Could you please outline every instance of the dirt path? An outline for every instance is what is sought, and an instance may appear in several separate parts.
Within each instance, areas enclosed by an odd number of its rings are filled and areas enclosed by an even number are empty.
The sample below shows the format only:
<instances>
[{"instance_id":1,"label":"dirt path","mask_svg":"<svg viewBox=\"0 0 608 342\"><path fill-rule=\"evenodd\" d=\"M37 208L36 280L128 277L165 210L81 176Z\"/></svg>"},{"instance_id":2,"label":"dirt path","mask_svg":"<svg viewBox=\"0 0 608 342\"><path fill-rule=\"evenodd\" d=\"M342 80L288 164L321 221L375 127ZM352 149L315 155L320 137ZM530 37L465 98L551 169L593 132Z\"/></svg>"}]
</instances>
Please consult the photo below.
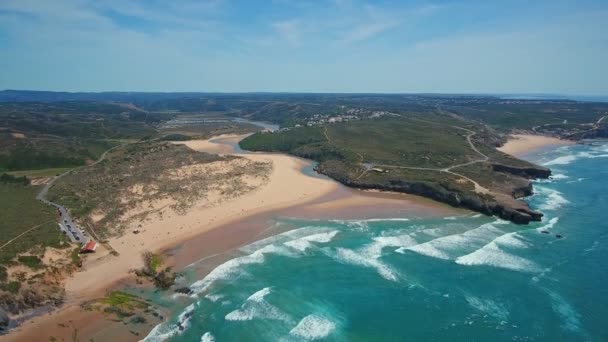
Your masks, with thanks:
<instances>
[{"instance_id":1,"label":"dirt path","mask_svg":"<svg viewBox=\"0 0 608 342\"><path fill-rule=\"evenodd\" d=\"M21 237L31 231L45 224L54 221L47 221L32 227L25 231L20 234L14 238L8 241L0 247L0 249L1 249L7 246Z\"/></svg>"},{"instance_id":2,"label":"dirt path","mask_svg":"<svg viewBox=\"0 0 608 342\"><path fill-rule=\"evenodd\" d=\"M475 189L475 192L485 194L491 194L490 190L482 186L477 182L468 177L451 170L453 169L483 162L487 162L490 158L477 149L471 139L477 132L471 130L463 127L452 125L446 125L450 127L468 132L466 139L471 149L482 158L464 163L457 164L444 168L435 168L415 167L381 164L371 164L370 168L374 166L388 168L394 168L425 171L442 172L448 173L466 180L473 184ZM407 118L409 119L424 122L435 125L443 125L436 122L415 118ZM356 179L358 180L370 170L366 168ZM325 133L327 138L327 131L325 127ZM399 114L394 115L405 117Z\"/></svg>"}]
</instances>

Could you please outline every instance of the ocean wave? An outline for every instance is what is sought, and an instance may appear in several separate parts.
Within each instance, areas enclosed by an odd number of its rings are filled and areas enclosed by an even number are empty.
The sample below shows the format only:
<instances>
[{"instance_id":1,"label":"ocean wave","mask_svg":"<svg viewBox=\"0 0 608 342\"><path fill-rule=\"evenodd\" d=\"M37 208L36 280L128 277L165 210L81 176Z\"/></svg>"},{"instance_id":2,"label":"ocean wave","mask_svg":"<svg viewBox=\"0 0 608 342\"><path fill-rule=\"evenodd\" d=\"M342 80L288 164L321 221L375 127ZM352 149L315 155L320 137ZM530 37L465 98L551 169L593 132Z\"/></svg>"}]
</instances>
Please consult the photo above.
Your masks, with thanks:
<instances>
[{"instance_id":1,"label":"ocean wave","mask_svg":"<svg viewBox=\"0 0 608 342\"><path fill-rule=\"evenodd\" d=\"M455 254L460 254L464 250L471 247L480 246L489 241L505 233L494 225L503 224L503 220L497 220L493 222L484 224L474 229L469 230L463 233L450 235L437 238L424 243L415 245L410 247L400 248L396 252L403 253L409 251L430 257L448 260L452 259Z\"/></svg>"},{"instance_id":2,"label":"ocean wave","mask_svg":"<svg viewBox=\"0 0 608 342\"><path fill-rule=\"evenodd\" d=\"M216 341L214 336L209 332L206 332L201 338L201 342L214 342Z\"/></svg>"},{"instance_id":3,"label":"ocean wave","mask_svg":"<svg viewBox=\"0 0 608 342\"><path fill-rule=\"evenodd\" d=\"M254 319L280 320L289 322L290 320L288 316L276 307L265 301L265 297L271 293L271 287L266 287L256 292L249 296L239 309L233 311L227 314L224 318L228 321L248 321Z\"/></svg>"},{"instance_id":4,"label":"ocean wave","mask_svg":"<svg viewBox=\"0 0 608 342\"><path fill-rule=\"evenodd\" d=\"M202 279L194 282L190 287L194 293L190 297L195 297L202 292L206 291L215 281L233 277L241 273L240 271L243 265L260 264L264 262L266 254L273 254L293 257L297 256L284 247L271 244L261 248L258 250L250 254L232 259L218 266Z\"/></svg>"},{"instance_id":5,"label":"ocean wave","mask_svg":"<svg viewBox=\"0 0 608 342\"><path fill-rule=\"evenodd\" d=\"M240 248L241 251L248 253L252 253L266 246L274 244L278 244L293 240L298 239L302 237L334 230L335 228L324 226L316 226L313 225L291 230L278 234L269 237L261 240L259 240Z\"/></svg>"},{"instance_id":6,"label":"ocean wave","mask_svg":"<svg viewBox=\"0 0 608 342\"><path fill-rule=\"evenodd\" d=\"M505 306L498 303L494 301L486 299L482 299L472 296L466 295L465 299L470 306L501 321L507 321L509 317L509 312Z\"/></svg>"},{"instance_id":7,"label":"ocean wave","mask_svg":"<svg viewBox=\"0 0 608 342\"><path fill-rule=\"evenodd\" d=\"M524 272L536 272L540 270L537 264L527 259L506 252L500 247L519 248L524 248L530 245L526 242L517 237L516 233L510 233L501 236L473 252L463 256L456 258L455 263L466 266L490 266Z\"/></svg>"},{"instance_id":8,"label":"ocean wave","mask_svg":"<svg viewBox=\"0 0 608 342\"><path fill-rule=\"evenodd\" d=\"M406 222L411 220L407 218L373 218L371 219L367 219L362 221L369 222Z\"/></svg>"},{"instance_id":9,"label":"ocean wave","mask_svg":"<svg viewBox=\"0 0 608 342\"><path fill-rule=\"evenodd\" d=\"M328 255L339 261L348 264L359 266L367 267L375 269L379 275L388 280L393 281L397 281L397 276L395 272L388 266L376 259L369 255L365 255L349 249L343 248L337 248L332 252Z\"/></svg>"},{"instance_id":10,"label":"ocean wave","mask_svg":"<svg viewBox=\"0 0 608 342\"><path fill-rule=\"evenodd\" d=\"M323 317L313 314L311 314L303 318L290 332L291 335L297 337L310 341L315 340L322 339L327 337L334 331L336 327L335 323Z\"/></svg>"},{"instance_id":11,"label":"ocean wave","mask_svg":"<svg viewBox=\"0 0 608 342\"><path fill-rule=\"evenodd\" d=\"M179 316L176 324L161 323L155 326L150 332L142 341L147 342L160 342L165 341L174 336L181 333L189 327L191 318L195 308L196 302L186 307Z\"/></svg>"},{"instance_id":12,"label":"ocean wave","mask_svg":"<svg viewBox=\"0 0 608 342\"><path fill-rule=\"evenodd\" d=\"M549 188L540 186L536 186L535 189L538 195L544 199L543 203L538 205L538 209L542 211L553 211L558 209L565 205L571 203L565 198L564 198L562 193L554 189Z\"/></svg>"},{"instance_id":13,"label":"ocean wave","mask_svg":"<svg viewBox=\"0 0 608 342\"><path fill-rule=\"evenodd\" d=\"M375 258L379 258L381 255L383 249L389 247L407 247L412 246L418 244L417 240L413 236L413 234L405 234L407 235L391 236L384 236L374 237L372 243L363 248L366 255Z\"/></svg>"},{"instance_id":14,"label":"ocean wave","mask_svg":"<svg viewBox=\"0 0 608 342\"><path fill-rule=\"evenodd\" d=\"M556 180L561 180L570 178L570 177L564 174L555 174L550 177L550 178Z\"/></svg>"},{"instance_id":15,"label":"ocean wave","mask_svg":"<svg viewBox=\"0 0 608 342\"><path fill-rule=\"evenodd\" d=\"M340 232L335 230L328 232L315 234L307 236L297 239L285 242L285 245L303 252L312 247L313 247L313 243L326 243L331 242L334 237Z\"/></svg>"},{"instance_id":16,"label":"ocean wave","mask_svg":"<svg viewBox=\"0 0 608 342\"><path fill-rule=\"evenodd\" d=\"M537 228L537 231L549 230L553 228L559 221L559 217L554 217L549 220L547 224L544 225Z\"/></svg>"},{"instance_id":17,"label":"ocean wave","mask_svg":"<svg viewBox=\"0 0 608 342\"><path fill-rule=\"evenodd\" d=\"M563 329L575 332L579 332L582 330L580 320L581 315L561 296L555 292L549 290L545 290L551 299L551 304L553 309L561 318L563 323L562 326Z\"/></svg>"},{"instance_id":18,"label":"ocean wave","mask_svg":"<svg viewBox=\"0 0 608 342\"><path fill-rule=\"evenodd\" d=\"M579 158L576 156L578 155L568 155L564 156L561 156L554 159L550 161L544 163L543 165L547 166L556 165L567 165Z\"/></svg>"},{"instance_id":19,"label":"ocean wave","mask_svg":"<svg viewBox=\"0 0 608 342\"><path fill-rule=\"evenodd\" d=\"M588 159L603 158L607 158L608 154L602 153L607 151L596 150L598 149L592 151L595 152L578 152L578 153L561 156L549 161L542 164L546 166L559 165L567 165L579 159Z\"/></svg>"}]
</instances>

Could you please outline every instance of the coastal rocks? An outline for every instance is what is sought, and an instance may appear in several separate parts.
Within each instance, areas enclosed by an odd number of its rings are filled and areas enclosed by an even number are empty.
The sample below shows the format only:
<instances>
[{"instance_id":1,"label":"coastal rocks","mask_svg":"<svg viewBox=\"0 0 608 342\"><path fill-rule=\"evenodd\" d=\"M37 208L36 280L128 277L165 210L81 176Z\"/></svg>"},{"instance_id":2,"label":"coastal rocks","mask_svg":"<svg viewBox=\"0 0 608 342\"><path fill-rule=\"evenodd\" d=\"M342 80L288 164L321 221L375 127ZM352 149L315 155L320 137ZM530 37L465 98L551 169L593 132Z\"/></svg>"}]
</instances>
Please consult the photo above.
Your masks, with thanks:
<instances>
[{"instance_id":1,"label":"coastal rocks","mask_svg":"<svg viewBox=\"0 0 608 342\"><path fill-rule=\"evenodd\" d=\"M550 169L538 166L536 167L519 167L501 164L497 163L493 163L492 166L493 171L507 173L526 178L531 179L544 179L548 178L551 174L551 170Z\"/></svg>"},{"instance_id":2,"label":"coastal rocks","mask_svg":"<svg viewBox=\"0 0 608 342\"><path fill-rule=\"evenodd\" d=\"M440 185L430 183L397 179L388 180L388 184L378 183L367 183L356 180L352 180L342 176L335 177L332 173L326 174L347 186L362 189L373 189L385 191L398 192L422 196L456 207L461 207L488 215L494 215L502 219L510 221L518 224L527 224L533 221L540 221L544 214L532 210L525 204L508 195L502 194L493 194L493 196L479 194L472 192L464 192L445 188ZM519 195L528 195L532 193L531 185L527 181L527 185L514 192ZM319 168L320 173L325 170Z\"/></svg>"},{"instance_id":3,"label":"coastal rocks","mask_svg":"<svg viewBox=\"0 0 608 342\"><path fill-rule=\"evenodd\" d=\"M179 287L181 288L177 288L173 291L176 293L179 293L187 295L190 295L194 292L188 287Z\"/></svg>"},{"instance_id":4,"label":"coastal rocks","mask_svg":"<svg viewBox=\"0 0 608 342\"><path fill-rule=\"evenodd\" d=\"M3 334L8 331L10 320L7 313L1 307L0 310L0 334Z\"/></svg>"}]
</instances>

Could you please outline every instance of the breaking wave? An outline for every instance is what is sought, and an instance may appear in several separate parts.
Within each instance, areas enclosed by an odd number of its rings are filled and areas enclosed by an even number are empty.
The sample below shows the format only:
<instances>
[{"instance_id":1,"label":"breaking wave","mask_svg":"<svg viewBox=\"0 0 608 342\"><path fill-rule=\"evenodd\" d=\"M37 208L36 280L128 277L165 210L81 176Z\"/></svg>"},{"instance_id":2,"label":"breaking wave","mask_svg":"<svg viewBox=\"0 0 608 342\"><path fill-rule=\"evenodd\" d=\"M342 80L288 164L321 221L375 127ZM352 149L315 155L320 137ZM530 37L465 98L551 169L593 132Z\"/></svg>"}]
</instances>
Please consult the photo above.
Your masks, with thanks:
<instances>
[{"instance_id":1,"label":"breaking wave","mask_svg":"<svg viewBox=\"0 0 608 342\"><path fill-rule=\"evenodd\" d=\"M541 186L535 186L538 195L541 195L544 200L543 203L539 204L538 207L541 211L549 211L556 210L560 208L565 205L571 203L565 198L564 198L562 193L556 190Z\"/></svg>"},{"instance_id":2,"label":"breaking wave","mask_svg":"<svg viewBox=\"0 0 608 342\"><path fill-rule=\"evenodd\" d=\"M232 311L225 316L226 321L248 321L254 319L265 319L272 320L289 321L289 317L276 307L265 301L265 298L271 291L270 287L266 287L256 292L249 296L239 309Z\"/></svg>"},{"instance_id":3,"label":"breaking wave","mask_svg":"<svg viewBox=\"0 0 608 342\"><path fill-rule=\"evenodd\" d=\"M397 281L398 278L396 273L391 268L380 261L378 259L350 249L344 248L337 248L334 250L329 252L328 255L340 262L353 265L366 267L375 269L380 276L390 281Z\"/></svg>"},{"instance_id":4,"label":"breaking wave","mask_svg":"<svg viewBox=\"0 0 608 342\"><path fill-rule=\"evenodd\" d=\"M462 233L440 237L427 242L409 247L398 248L397 252L402 253L410 251L427 256L447 260L449 260L460 254L465 250L476 246L480 246L489 241L505 233L494 225L499 224L509 223L507 221L498 220L491 223L484 224L477 228Z\"/></svg>"},{"instance_id":5,"label":"breaking wave","mask_svg":"<svg viewBox=\"0 0 608 342\"><path fill-rule=\"evenodd\" d=\"M489 243L469 254L456 258L455 263L467 266L477 266L481 265L490 266L525 272L535 272L540 270L537 264L522 257L511 254L505 251L504 248L525 248L530 246L529 242L525 240L517 233L511 233L500 236Z\"/></svg>"},{"instance_id":6,"label":"breaking wave","mask_svg":"<svg viewBox=\"0 0 608 342\"><path fill-rule=\"evenodd\" d=\"M335 323L323 317L314 314L304 317L290 332L291 335L297 337L310 341L316 340L328 337L335 329L336 327Z\"/></svg>"}]
</instances>

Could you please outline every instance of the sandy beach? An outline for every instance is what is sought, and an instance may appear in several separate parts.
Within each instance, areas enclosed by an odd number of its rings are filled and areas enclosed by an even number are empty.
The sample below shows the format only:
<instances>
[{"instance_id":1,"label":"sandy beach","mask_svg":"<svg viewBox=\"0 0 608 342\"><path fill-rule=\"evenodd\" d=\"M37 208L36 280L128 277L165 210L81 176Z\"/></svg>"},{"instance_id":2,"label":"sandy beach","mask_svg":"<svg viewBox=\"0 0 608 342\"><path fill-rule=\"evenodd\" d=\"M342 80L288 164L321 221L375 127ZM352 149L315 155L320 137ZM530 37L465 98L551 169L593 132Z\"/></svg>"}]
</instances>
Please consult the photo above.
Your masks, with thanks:
<instances>
[{"instance_id":1,"label":"sandy beach","mask_svg":"<svg viewBox=\"0 0 608 342\"><path fill-rule=\"evenodd\" d=\"M556 145L569 145L574 144L574 142L553 137L539 135L525 134L512 134L503 146L498 148L499 151L515 156L520 156L540 148Z\"/></svg>"},{"instance_id":2,"label":"sandy beach","mask_svg":"<svg viewBox=\"0 0 608 342\"><path fill-rule=\"evenodd\" d=\"M382 217L390 217L394 215L454 215L462 211L419 197L399 194L370 193L345 188L331 179L307 175L301 171L311 163L288 155L266 153L249 153L240 155L255 161L272 162L273 167L268 182L257 189L238 197L227 200L216 206L195 206L183 215L171 213L143 222L139 234L127 233L121 237L110 239L109 244L120 254L116 256L108 255L88 264L66 282L67 302L61 309L24 324L3 338L9 341L34 340L43 336L69 337L69 329L57 328L58 322L71 322L75 325L89 326L88 320L99 321L99 317L91 313L84 315L77 307L84 300L102 297L108 290L119 287L129 278L129 270L141 267L141 252L146 251L166 251L179 245L180 251L170 262L178 269L202 257L220 254L256 240L265 234L265 223L275 215L283 216L324 218L343 216L353 217L364 216L371 210ZM195 150L212 153L231 154L235 152L235 145L244 136L223 136L210 139L180 142ZM104 324L96 324L94 329L87 328L85 335L100 336L100 331L107 331L101 336L110 336L122 330L124 340L139 340L122 328L107 328L114 323L108 322Z\"/></svg>"}]
</instances>

